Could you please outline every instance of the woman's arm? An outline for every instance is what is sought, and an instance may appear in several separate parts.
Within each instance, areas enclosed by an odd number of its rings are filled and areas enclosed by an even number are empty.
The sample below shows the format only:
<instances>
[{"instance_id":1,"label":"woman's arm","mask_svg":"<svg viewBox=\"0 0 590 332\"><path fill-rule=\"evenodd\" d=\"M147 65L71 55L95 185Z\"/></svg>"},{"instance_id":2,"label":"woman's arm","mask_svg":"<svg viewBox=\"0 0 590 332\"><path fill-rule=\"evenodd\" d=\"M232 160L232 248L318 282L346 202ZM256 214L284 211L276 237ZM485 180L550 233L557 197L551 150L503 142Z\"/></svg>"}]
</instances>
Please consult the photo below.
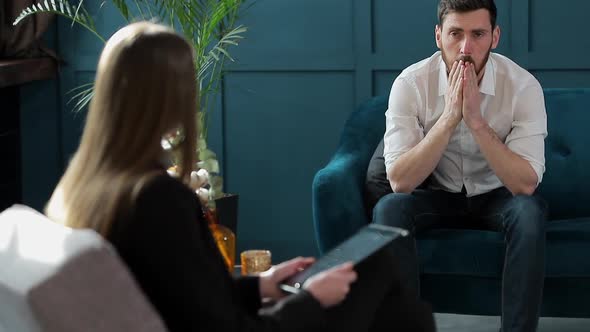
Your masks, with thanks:
<instances>
[{"instance_id":1,"label":"woman's arm","mask_svg":"<svg viewBox=\"0 0 590 332\"><path fill-rule=\"evenodd\" d=\"M259 316L254 313L259 307L259 298L253 302L252 292L258 292L257 283L249 282L235 284L225 267L202 215L198 201L192 192L180 182L167 176L159 176L146 186L138 198L135 207L128 220L118 220L122 226L113 229L111 240L130 269L145 293L156 308L171 331L246 331L301 330L322 321L323 313L318 302L305 292L282 301L265 316Z\"/></svg>"}]
</instances>

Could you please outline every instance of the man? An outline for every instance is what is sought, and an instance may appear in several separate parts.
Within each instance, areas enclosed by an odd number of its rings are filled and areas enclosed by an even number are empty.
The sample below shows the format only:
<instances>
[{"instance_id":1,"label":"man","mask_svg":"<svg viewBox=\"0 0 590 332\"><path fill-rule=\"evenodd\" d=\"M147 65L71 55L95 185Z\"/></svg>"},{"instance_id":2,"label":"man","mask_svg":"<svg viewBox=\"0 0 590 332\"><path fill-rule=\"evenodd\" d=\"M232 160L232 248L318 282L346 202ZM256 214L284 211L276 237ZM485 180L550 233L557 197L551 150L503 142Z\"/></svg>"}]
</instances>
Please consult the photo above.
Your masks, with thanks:
<instances>
[{"instance_id":1,"label":"man","mask_svg":"<svg viewBox=\"0 0 590 332\"><path fill-rule=\"evenodd\" d=\"M384 137L384 157L388 180L394 192L380 199L373 212L374 222L406 228L414 233L430 226L469 220L473 226L503 232L506 243L506 251L502 290L502 331L535 331L538 323L544 276L546 205L534 192L544 173L544 139L547 134L543 92L539 83L532 75L504 56L490 52L499 44L500 28L496 24L497 10L493 0L441 0L438 9L439 24L435 28L435 40L440 52L405 69L393 83L386 113L386 131ZM404 274L410 288L418 291L418 268L414 238L410 239L394 250L403 262ZM415 189L428 177L430 182L425 189Z\"/></svg>"}]
</instances>

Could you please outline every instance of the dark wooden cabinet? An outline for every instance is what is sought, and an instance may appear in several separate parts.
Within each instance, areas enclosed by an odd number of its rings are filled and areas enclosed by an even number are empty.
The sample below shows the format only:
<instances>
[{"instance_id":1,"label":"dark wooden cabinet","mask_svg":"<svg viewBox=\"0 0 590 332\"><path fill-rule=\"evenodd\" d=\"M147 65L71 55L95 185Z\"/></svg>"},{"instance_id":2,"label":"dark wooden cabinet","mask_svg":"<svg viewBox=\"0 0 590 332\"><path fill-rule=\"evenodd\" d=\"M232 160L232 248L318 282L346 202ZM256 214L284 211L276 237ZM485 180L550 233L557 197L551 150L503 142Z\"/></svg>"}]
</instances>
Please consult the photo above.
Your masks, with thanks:
<instances>
[{"instance_id":1,"label":"dark wooden cabinet","mask_svg":"<svg viewBox=\"0 0 590 332\"><path fill-rule=\"evenodd\" d=\"M21 202L21 157L20 134L19 97L17 85L8 87L0 88L0 157L0 212L12 204Z\"/></svg>"},{"instance_id":2,"label":"dark wooden cabinet","mask_svg":"<svg viewBox=\"0 0 590 332\"><path fill-rule=\"evenodd\" d=\"M16 203L22 203L22 167L20 103L20 86L28 82L55 77L56 69L55 61L49 57L39 59L13 60L0 60L0 211Z\"/></svg>"}]
</instances>

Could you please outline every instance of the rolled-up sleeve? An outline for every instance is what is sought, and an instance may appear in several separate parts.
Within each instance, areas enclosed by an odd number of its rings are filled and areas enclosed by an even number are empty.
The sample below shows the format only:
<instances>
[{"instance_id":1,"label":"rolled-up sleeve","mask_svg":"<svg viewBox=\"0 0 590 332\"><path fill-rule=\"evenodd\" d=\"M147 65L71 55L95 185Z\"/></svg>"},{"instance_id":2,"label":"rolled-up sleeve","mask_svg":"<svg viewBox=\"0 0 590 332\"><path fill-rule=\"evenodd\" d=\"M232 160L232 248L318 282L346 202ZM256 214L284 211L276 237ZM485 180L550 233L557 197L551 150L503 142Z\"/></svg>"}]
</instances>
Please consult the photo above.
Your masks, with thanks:
<instances>
[{"instance_id":1,"label":"rolled-up sleeve","mask_svg":"<svg viewBox=\"0 0 590 332\"><path fill-rule=\"evenodd\" d=\"M424 132L419 120L418 114L420 100L418 97L418 91L414 85L404 78L398 77L393 83L389 98L388 108L385 114L386 120L386 130L384 136L384 153L385 167L388 173L391 167L397 158L419 143L424 136Z\"/></svg>"},{"instance_id":2,"label":"rolled-up sleeve","mask_svg":"<svg viewBox=\"0 0 590 332\"><path fill-rule=\"evenodd\" d=\"M537 174L537 185L541 182L543 174L545 170L544 145L544 140L547 135L547 119L543 92L539 83L535 81L515 95L514 104L514 118L511 131L507 137L505 143L508 148L529 162L531 166Z\"/></svg>"}]
</instances>

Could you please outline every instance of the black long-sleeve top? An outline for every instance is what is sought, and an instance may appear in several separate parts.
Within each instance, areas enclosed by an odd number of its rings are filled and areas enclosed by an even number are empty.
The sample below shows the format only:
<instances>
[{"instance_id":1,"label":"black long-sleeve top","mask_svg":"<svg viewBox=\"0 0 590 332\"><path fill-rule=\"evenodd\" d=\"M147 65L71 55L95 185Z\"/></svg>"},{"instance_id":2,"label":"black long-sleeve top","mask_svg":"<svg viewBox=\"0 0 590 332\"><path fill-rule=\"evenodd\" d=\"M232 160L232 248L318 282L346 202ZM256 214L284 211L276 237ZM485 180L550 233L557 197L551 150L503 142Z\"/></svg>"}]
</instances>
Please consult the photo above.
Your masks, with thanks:
<instances>
[{"instance_id":1,"label":"black long-sleeve top","mask_svg":"<svg viewBox=\"0 0 590 332\"><path fill-rule=\"evenodd\" d=\"M119 213L107 237L114 246L146 295L161 316L170 331L306 331L318 329L325 324L325 313L318 302L306 291L285 298L272 307L264 310L262 314L258 314L261 304L259 289L259 279L255 277L233 278L228 272L202 214L200 204L194 193L179 181L163 173L152 180L143 188L131 210Z\"/></svg>"}]
</instances>

